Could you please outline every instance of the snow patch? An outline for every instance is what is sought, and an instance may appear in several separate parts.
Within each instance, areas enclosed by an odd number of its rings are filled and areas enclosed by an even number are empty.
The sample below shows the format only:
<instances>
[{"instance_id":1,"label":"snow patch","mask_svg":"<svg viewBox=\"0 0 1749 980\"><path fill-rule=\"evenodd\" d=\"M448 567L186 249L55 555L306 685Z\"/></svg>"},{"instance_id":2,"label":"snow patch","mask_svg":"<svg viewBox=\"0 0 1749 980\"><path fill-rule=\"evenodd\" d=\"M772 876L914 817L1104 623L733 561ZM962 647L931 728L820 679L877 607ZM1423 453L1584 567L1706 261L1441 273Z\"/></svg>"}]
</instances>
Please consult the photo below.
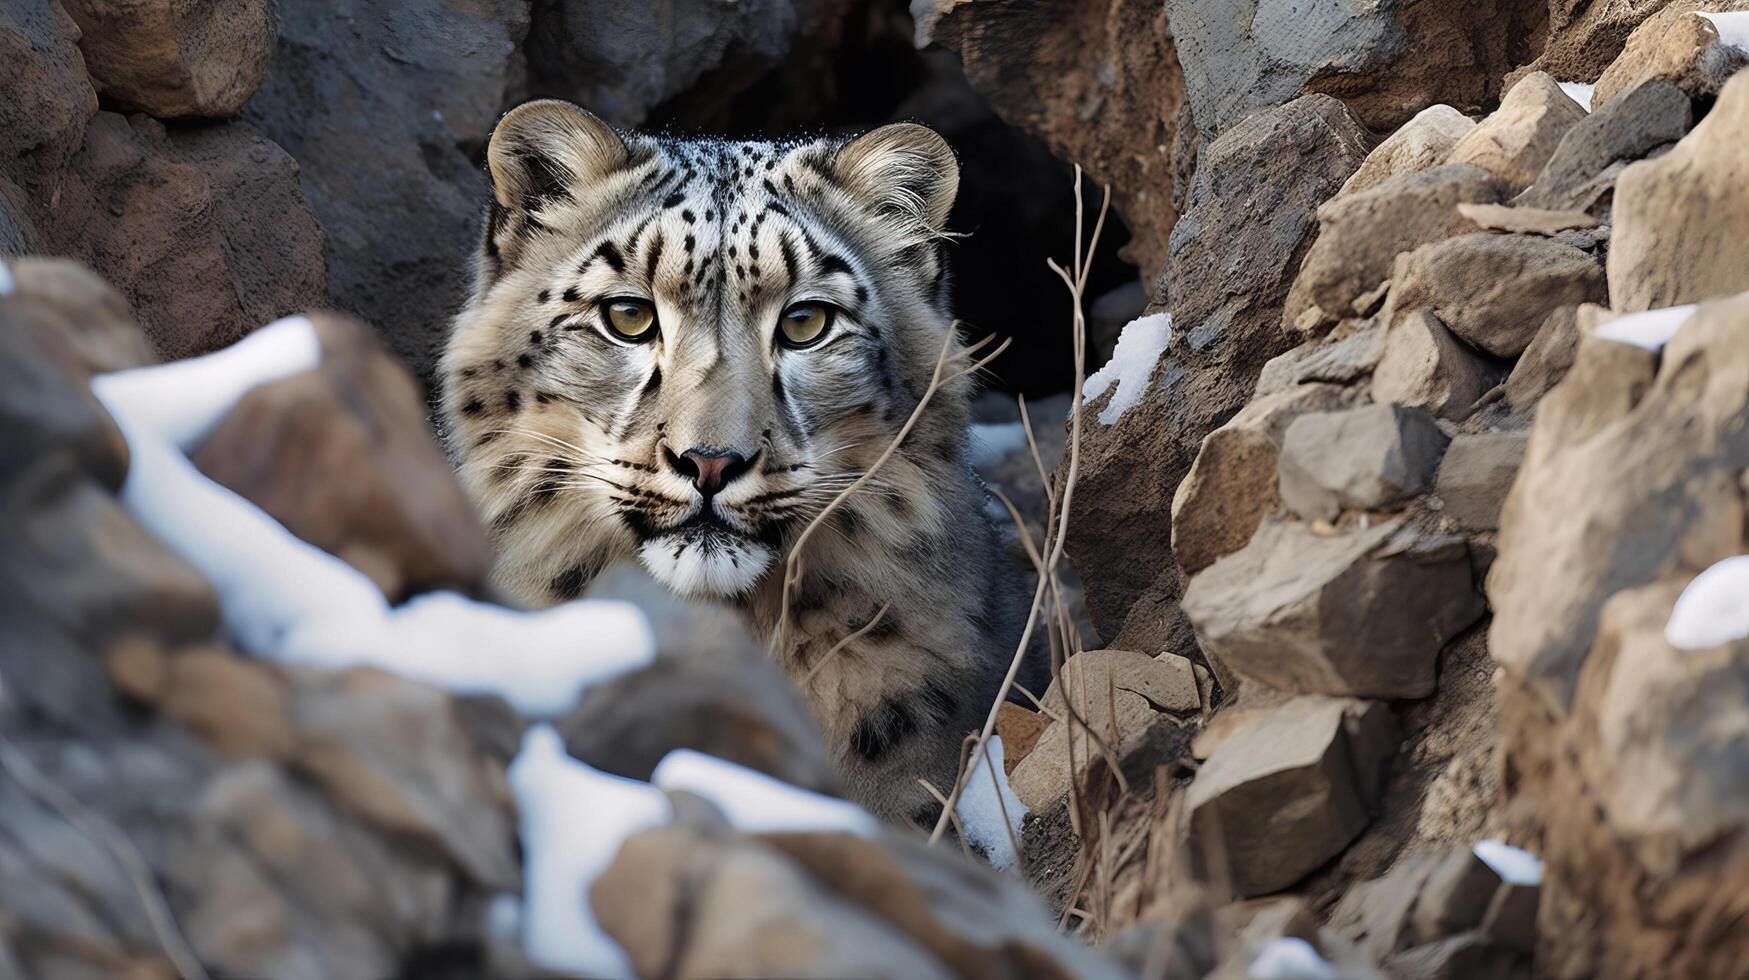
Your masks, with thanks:
<instances>
[{"instance_id":1,"label":"snow patch","mask_svg":"<svg viewBox=\"0 0 1749 980\"><path fill-rule=\"evenodd\" d=\"M517 804L524 857L524 898L520 918L523 945L530 959L540 966L559 972L602 977L632 977L632 965L623 950L603 931L593 915L588 892L594 881L611 863L625 838L646 829L667 823L673 814L666 794L650 784L601 773L566 754L561 737L548 723L529 727L507 776Z\"/></svg>"},{"instance_id":2,"label":"snow patch","mask_svg":"<svg viewBox=\"0 0 1749 980\"><path fill-rule=\"evenodd\" d=\"M1144 395L1160 358L1172 336L1172 320L1170 314L1146 315L1131 321L1123 329L1110 360L1083 383L1084 404L1090 404L1115 387L1114 392L1099 416L1101 423L1111 425Z\"/></svg>"},{"instance_id":3,"label":"snow patch","mask_svg":"<svg viewBox=\"0 0 1749 980\"><path fill-rule=\"evenodd\" d=\"M1248 980L1335 980L1337 972L1306 940L1295 937L1278 937L1267 942L1252 960L1247 972Z\"/></svg>"},{"instance_id":4,"label":"snow patch","mask_svg":"<svg viewBox=\"0 0 1749 980\"><path fill-rule=\"evenodd\" d=\"M1681 650L1703 650L1726 644L1749 636L1749 555L1738 555L1717 562L1696 576L1684 589L1675 603L1665 628L1665 639L1671 646Z\"/></svg>"},{"instance_id":5,"label":"snow patch","mask_svg":"<svg viewBox=\"0 0 1749 980\"><path fill-rule=\"evenodd\" d=\"M1661 351L1698 308L1695 304L1680 306L1629 314L1617 318L1599 327L1592 335L1600 339L1637 346L1655 353Z\"/></svg>"},{"instance_id":6,"label":"snow patch","mask_svg":"<svg viewBox=\"0 0 1749 980\"><path fill-rule=\"evenodd\" d=\"M967 840L985 854L992 866L1004 870L1014 867L1017 860L1013 844L1021 835L1021 821L1029 810L1012 791L1005 769L1003 745L1000 736L993 736L988 743L988 756L994 767L986 766L983 753L976 759L967 783L955 807L955 812ZM993 784L992 771L997 776Z\"/></svg>"},{"instance_id":7,"label":"snow patch","mask_svg":"<svg viewBox=\"0 0 1749 980\"><path fill-rule=\"evenodd\" d=\"M852 803L793 786L767 774L690 749L677 749L667 754L652 773L652 784L665 790L690 792L714 804L738 830L750 833L801 831L842 831L865 836L875 836L880 826L869 812Z\"/></svg>"},{"instance_id":8,"label":"snow patch","mask_svg":"<svg viewBox=\"0 0 1749 980\"><path fill-rule=\"evenodd\" d=\"M1749 53L1749 12L1696 12L1696 15L1706 19L1711 22L1719 34L1721 43Z\"/></svg>"},{"instance_id":9,"label":"snow patch","mask_svg":"<svg viewBox=\"0 0 1749 980\"><path fill-rule=\"evenodd\" d=\"M1591 83L1575 82L1557 82L1559 88L1589 113L1591 109L1595 85Z\"/></svg>"},{"instance_id":10,"label":"snow patch","mask_svg":"<svg viewBox=\"0 0 1749 980\"><path fill-rule=\"evenodd\" d=\"M1472 849L1475 856L1486 864L1506 883L1514 885L1531 886L1540 885L1542 878L1542 863L1539 858L1527 851L1494 839L1475 842Z\"/></svg>"},{"instance_id":11,"label":"snow patch","mask_svg":"<svg viewBox=\"0 0 1749 980\"><path fill-rule=\"evenodd\" d=\"M997 465L1008 456L1027 451L1027 438L1024 424L1018 421L1002 423L989 423L975 424L970 427L969 459L973 468L981 470Z\"/></svg>"}]
</instances>

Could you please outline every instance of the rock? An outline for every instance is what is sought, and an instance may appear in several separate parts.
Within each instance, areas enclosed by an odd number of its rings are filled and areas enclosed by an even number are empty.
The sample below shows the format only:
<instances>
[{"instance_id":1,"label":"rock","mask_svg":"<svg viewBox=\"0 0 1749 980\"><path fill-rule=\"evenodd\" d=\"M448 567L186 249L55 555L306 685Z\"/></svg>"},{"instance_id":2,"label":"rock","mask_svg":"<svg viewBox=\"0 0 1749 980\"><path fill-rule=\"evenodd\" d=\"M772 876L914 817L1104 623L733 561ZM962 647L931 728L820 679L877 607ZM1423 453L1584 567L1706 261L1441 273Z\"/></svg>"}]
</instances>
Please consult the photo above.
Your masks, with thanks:
<instances>
[{"instance_id":1,"label":"rock","mask_svg":"<svg viewBox=\"0 0 1749 980\"><path fill-rule=\"evenodd\" d=\"M161 690L154 701L165 716L189 729L223 754L239 758L265 758L283 760L292 756L297 744L285 682L274 669L224 648L186 650L162 659L166 670Z\"/></svg>"},{"instance_id":2,"label":"rock","mask_svg":"<svg viewBox=\"0 0 1749 980\"><path fill-rule=\"evenodd\" d=\"M321 254L322 236L299 187L297 163L245 123L167 127L146 116L100 112L93 118L80 151L68 164L53 221L41 224L49 249L84 260L123 293L159 355L171 359L207 352L232 343L256 327L287 313L326 304L326 276Z\"/></svg>"},{"instance_id":3,"label":"rock","mask_svg":"<svg viewBox=\"0 0 1749 980\"><path fill-rule=\"evenodd\" d=\"M9 262L18 300L33 305L36 315L50 320L55 331L68 340L81 372L88 374L104 373L148 365L156 360L142 331L129 313L126 300L103 279L79 263L61 259L26 257Z\"/></svg>"},{"instance_id":4,"label":"rock","mask_svg":"<svg viewBox=\"0 0 1749 980\"><path fill-rule=\"evenodd\" d=\"M1528 432L1463 433L1453 438L1440 466L1435 489L1444 506L1443 513L1453 518L1467 531L1485 531L1497 528L1500 512L1524 454Z\"/></svg>"},{"instance_id":5,"label":"rock","mask_svg":"<svg viewBox=\"0 0 1749 980\"><path fill-rule=\"evenodd\" d=\"M216 4L194 0L146 4L109 0L67 0L65 7L83 34L80 43L88 69L102 96L124 110L142 110L158 118L189 117L230 117L238 112L264 78L275 40L274 6L270 0L251 0Z\"/></svg>"},{"instance_id":6,"label":"rock","mask_svg":"<svg viewBox=\"0 0 1749 980\"><path fill-rule=\"evenodd\" d=\"M1512 370L1506 382L1505 399L1515 411L1523 411L1533 406L1564 377L1573 360L1580 338L1577 322L1578 308L1562 307L1551 312Z\"/></svg>"},{"instance_id":7,"label":"rock","mask_svg":"<svg viewBox=\"0 0 1749 980\"><path fill-rule=\"evenodd\" d=\"M1361 946L1376 961L1388 960L1397 952L1478 930L1498 893L1510 887L1466 846L1443 852L1416 852L1400 857L1385 876L1352 885L1330 914L1330 927Z\"/></svg>"},{"instance_id":8,"label":"rock","mask_svg":"<svg viewBox=\"0 0 1749 980\"><path fill-rule=\"evenodd\" d=\"M1172 563L1167 535L1136 535L1136 527L1168 527L1173 490L1193 463L1203 437L1231 417L1249 398L1262 365L1294 342L1278 328L1294 263L1316 232L1311 216L1318 204L1336 191L1365 155L1357 124L1329 99L1305 98L1257 115L1204 149L1189 207L1174 233L1172 255L1159 283L1170 298L1175 332L1143 398L1109 425L1092 422L1083 432L1076 513L1065 547L1085 586L1088 611L1102 642L1134 649L1184 649L1192 637L1175 604L1181 588L1179 571Z\"/></svg>"},{"instance_id":9,"label":"rock","mask_svg":"<svg viewBox=\"0 0 1749 980\"><path fill-rule=\"evenodd\" d=\"M1201 700L1190 660L1168 654L1157 657L1131 651L1097 650L1076 654L1063 664L1060 677L1053 681L1042 700L1046 712L1058 718L1047 727L1030 753L1013 769L1011 783L1016 795L1032 810L1047 808L1068 793L1072 779L1083 785L1094 765L1103 763L1102 746L1119 759L1136 749L1150 729L1165 715L1184 720L1201 709Z\"/></svg>"},{"instance_id":10,"label":"rock","mask_svg":"<svg viewBox=\"0 0 1749 980\"><path fill-rule=\"evenodd\" d=\"M1611 205L1616 178L1627 164L1639 160L1682 138L1692 125L1692 105L1686 93L1667 80L1650 80L1599 107L1595 112L1571 126L1531 187L1518 197L1517 205L1544 208L1571 208L1600 216Z\"/></svg>"},{"instance_id":11,"label":"rock","mask_svg":"<svg viewBox=\"0 0 1749 980\"><path fill-rule=\"evenodd\" d=\"M434 0L356 7L344 30L335 30L333 6L323 0L278 0L279 40L266 78L244 110L244 117L296 158L310 208L326 232L324 252L331 275L321 303L356 314L380 331L391 351L426 380L447 337L449 318L466 296L471 253L477 246L488 193L480 170L465 148L482 146L500 112L510 103L518 46L527 31L529 5L521 0L489 0L461 5Z\"/></svg>"},{"instance_id":12,"label":"rock","mask_svg":"<svg viewBox=\"0 0 1749 980\"><path fill-rule=\"evenodd\" d=\"M1660 11L1708 9L1744 9L1743 0L1552 0L1548 6L1549 21L1546 44L1536 59L1507 77L1508 85L1522 74L1537 70L1546 71L1557 79L1596 80L1620 54L1630 34L1652 15Z\"/></svg>"},{"instance_id":13,"label":"rock","mask_svg":"<svg viewBox=\"0 0 1749 980\"><path fill-rule=\"evenodd\" d=\"M1454 237L1417 248L1398 263L1389 300L1390 309L1400 312L1429 309L1460 339L1497 357L1514 358L1526 350L1541 323L1556 308L1606 300L1607 289L1602 268L1586 253L1562 243L1534 236L1483 233Z\"/></svg>"},{"instance_id":14,"label":"rock","mask_svg":"<svg viewBox=\"0 0 1749 980\"><path fill-rule=\"evenodd\" d=\"M1445 162L1454 146L1477 126L1476 122L1450 106L1441 104L1428 107L1400 127L1373 150L1359 169L1349 179L1335 197L1340 198L1370 189L1390 178L1434 168Z\"/></svg>"},{"instance_id":15,"label":"rock","mask_svg":"<svg viewBox=\"0 0 1749 980\"><path fill-rule=\"evenodd\" d=\"M1501 947L1482 934L1473 932L1462 934L1411 949L1392 957L1383 964L1389 975L1407 980L1462 980L1466 978L1488 976L1504 980L1530 977L1530 972L1517 959L1516 953Z\"/></svg>"},{"instance_id":16,"label":"rock","mask_svg":"<svg viewBox=\"0 0 1749 980\"><path fill-rule=\"evenodd\" d=\"M1354 399L1346 389L1326 384L1307 384L1255 399L1225 425L1206 436L1192 466L1174 493L1171 528L1174 557L1187 575L1193 575L1220 558L1242 548L1264 518L1280 500L1277 482L1277 464L1282 438L1290 423L1305 412L1325 411L1348 406Z\"/></svg>"},{"instance_id":17,"label":"rock","mask_svg":"<svg viewBox=\"0 0 1749 980\"><path fill-rule=\"evenodd\" d=\"M0 259L12 256L26 255L35 251L37 234L28 212L28 203L23 191L4 176L0 176Z\"/></svg>"},{"instance_id":18,"label":"rock","mask_svg":"<svg viewBox=\"0 0 1749 980\"><path fill-rule=\"evenodd\" d=\"M1714 23L1684 9L1689 5L1674 5L1653 14L1632 31L1621 53L1597 80L1593 93L1593 107L1602 108L1619 95L1650 79L1665 79L1677 84L1682 91L1695 98L1716 95L1731 76L1749 61L1749 53L1721 41Z\"/></svg>"},{"instance_id":19,"label":"rock","mask_svg":"<svg viewBox=\"0 0 1749 980\"><path fill-rule=\"evenodd\" d=\"M597 577L584 597L634 602L648 615L656 631L657 655L653 665L590 688L557 725L570 753L604 771L630 778L648 779L661 759L676 748L693 748L765 773L797 786L826 793L839 792L839 782L825 756L820 733L794 688L751 637L738 615L716 606L682 601L637 566L615 566Z\"/></svg>"},{"instance_id":20,"label":"rock","mask_svg":"<svg viewBox=\"0 0 1749 980\"><path fill-rule=\"evenodd\" d=\"M1396 727L1387 708L1377 703L1309 697L1295 699L1248 722L1223 742L1202 766L1187 791L1188 847L1203 870L1202 881L1227 882L1235 895L1254 896L1290 886L1342 850L1366 826L1379 799L1383 765L1397 751Z\"/></svg>"},{"instance_id":21,"label":"rock","mask_svg":"<svg viewBox=\"0 0 1749 980\"><path fill-rule=\"evenodd\" d=\"M1458 203L1504 203L1511 188L1499 177L1471 165L1449 165L1391 178L1366 191L1334 200L1318 209L1319 235L1298 272L1310 298L1320 308L1337 317L1349 315L1359 298L1374 290L1390 276L1397 254L1468 231L1473 227L1456 209Z\"/></svg>"},{"instance_id":22,"label":"rock","mask_svg":"<svg viewBox=\"0 0 1749 980\"><path fill-rule=\"evenodd\" d=\"M1297 385L1319 382L1346 385L1362 379L1372 372L1383 353L1384 328L1370 323L1341 338L1333 337L1310 341L1270 360L1260 374L1254 398L1287 390Z\"/></svg>"},{"instance_id":23,"label":"rock","mask_svg":"<svg viewBox=\"0 0 1749 980\"><path fill-rule=\"evenodd\" d=\"M1736 475L1749 460L1743 417L1749 412L1749 347L1739 342L1749 319L1749 296L1702 305L1663 350L1662 358L1636 346L1594 339L1583 341L1568 379L1541 401L1518 478L1502 512L1498 559L1489 571L1487 591L1495 614L1490 630L1490 654L1549 706L1566 709L1596 632L1600 609L1613 592L1650 582L1677 559L1699 568L1732 552L1743 519Z\"/></svg>"},{"instance_id":24,"label":"rock","mask_svg":"<svg viewBox=\"0 0 1749 980\"><path fill-rule=\"evenodd\" d=\"M1089 364L1104 364L1110 360L1123 326L1144 314L1148 301L1148 291L1140 281L1130 281L1101 295L1090 306L1087 317L1088 343L1086 354Z\"/></svg>"},{"instance_id":25,"label":"rock","mask_svg":"<svg viewBox=\"0 0 1749 980\"><path fill-rule=\"evenodd\" d=\"M1543 2L1504 0L1458 6L1417 4L1400 7L1349 4L1312 9L1260 0L1190 0L1170 6L1171 31L1185 75L1185 85L1197 127L1208 140L1256 111L1285 102L1304 92L1323 92L1340 98L1374 131L1394 129L1424 107L1438 102L1475 110L1490 102L1503 75L1529 53L1524 46L1546 16Z\"/></svg>"},{"instance_id":26,"label":"rock","mask_svg":"<svg viewBox=\"0 0 1749 980\"><path fill-rule=\"evenodd\" d=\"M1196 159L1195 136L1184 94L1184 81L1163 5L1142 0L1119 0L1105 5L1053 0L1027 7L1010 4L972 4L925 0L912 4L918 45L935 44L954 50L970 84L1010 124L1041 139L1058 158L1079 164L1093 182L1113 189L1113 208L1133 235L1123 254L1148 275L1166 260L1168 237L1180 213Z\"/></svg>"},{"instance_id":27,"label":"rock","mask_svg":"<svg viewBox=\"0 0 1749 980\"><path fill-rule=\"evenodd\" d=\"M1540 884L1523 884L1507 883L1501 885L1492 897L1481 921L1482 932L1501 944L1521 954L1533 953L1537 940L1536 924L1541 892Z\"/></svg>"},{"instance_id":28,"label":"rock","mask_svg":"<svg viewBox=\"0 0 1749 980\"><path fill-rule=\"evenodd\" d=\"M1453 164L1473 164L1500 176L1517 188L1528 187L1549 161L1566 132L1586 115L1587 110L1562 91L1550 75L1536 71L1518 81L1502 100L1499 108L1455 145L1447 157L1447 162Z\"/></svg>"},{"instance_id":29,"label":"rock","mask_svg":"<svg viewBox=\"0 0 1749 980\"><path fill-rule=\"evenodd\" d=\"M1281 499L1290 510L1307 520L1333 521L1343 510L1388 510L1428 489L1450 440L1423 409L1390 404L1376 404L1358 408L1303 414L1287 427L1281 446L1279 469Z\"/></svg>"},{"instance_id":30,"label":"rock","mask_svg":"<svg viewBox=\"0 0 1749 980\"><path fill-rule=\"evenodd\" d=\"M324 352L317 369L249 389L190 456L205 474L255 503L300 538L339 556L370 576L393 602L433 588L476 589L485 581L492 562L492 548L471 507L455 483L426 419L427 405L405 370L385 353L367 327L339 314L312 315Z\"/></svg>"},{"instance_id":31,"label":"rock","mask_svg":"<svg viewBox=\"0 0 1749 980\"><path fill-rule=\"evenodd\" d=\"M1474 405L1496 382L1501 369L1463 345L1437 317L1423 309L1401 317L1385 332L1384 353L1373 373L1371 390L1375 400L1425 408L1442 419L1462 420Z\"/></svg>"},{"instance_id":32,"label":"rock","mask_svg":"<svg viewBox=\"0 0 1749 980\"><path fill-rule=\"evenodd\" d=\"M1299 259L1316 235L1316 210L1365 159L1371 138L1338 100L1315 94L1252 117L1203 149L1187 212L1173 230L1168 261L1155 286L1155 302L1169 309L1193 348L1204 349L1227 335L1252 336L1277 319ZM1269 223L1256 220L1258 212L1275 216Z\"/></svg>"},{"instance_id":33,"label":"rock","mask_svg":"<svg viewBox=\"0 0 1749 980\"><path fill-rule=\"evenodd\" d=\"M1533 234L1551 237L1568 230L1595 228L1598 221L1583 211L1568 211L1550 210L1531 207L1490 204L1459 204L1458 211L1483 230L1505 232L1511 234Z\"/></svg>"},{"instance_id":34,"label":"rock","mask_svg":"<svg viewBox=\"0 0 1749 980\"><path fill-rule=\"evenodd\" d=\"M1390 698L1420 698L1432 693L1438 649L1482 614L1484 608L1472 584L1468 550L1460 538L1420 536L1398 518L1321 535L1301 523L1266 521L1245 548L1217 562L1191 579L1182 603L1207 657L1233 673L1286 692Z\"/></svg>"},{"instance_id":35,"label":"rock","mask_svg":"<svg viewBox=\"0 0 1749 980\"><path fill-rule=\"evenodd\" d=\"M88 121L97 110L97 97L87 76L85 62L78 48L79 28L55 0L13 0L0 9L0 90L7 94L0 102L0 175L24 190L37 220L49 216L55 178L80 146Z\"/></svg>"},{"instance_id":36,"label":"rock","mask_svg":"<svg viewBox=\"0 0 1749 980\"><path fill-rule=\"evenodd\" d=\"M1683 304L1749 290L1749 253L1738 246L1741 228L1749 227L1749 156L1740 137L1749 127L1749 75L1741 75L1726 85L1711 113L1666 155L1629 166L1617 180L1614 211L1615 228L1608 260L1610 307L1620 314Z\"/></svg>"}]
</instances>

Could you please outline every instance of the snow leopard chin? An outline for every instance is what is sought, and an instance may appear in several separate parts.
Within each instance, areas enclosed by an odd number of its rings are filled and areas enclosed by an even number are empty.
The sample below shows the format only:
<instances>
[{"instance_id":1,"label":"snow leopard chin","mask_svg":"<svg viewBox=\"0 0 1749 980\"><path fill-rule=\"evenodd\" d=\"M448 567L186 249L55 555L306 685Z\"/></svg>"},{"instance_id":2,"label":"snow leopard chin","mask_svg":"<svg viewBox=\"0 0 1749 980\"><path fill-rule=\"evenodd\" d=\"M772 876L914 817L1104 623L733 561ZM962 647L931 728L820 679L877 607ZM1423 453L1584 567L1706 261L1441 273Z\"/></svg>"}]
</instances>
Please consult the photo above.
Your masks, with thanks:
<instances>
[{"instance_id":1,"label":"snow leopard chin","mask_svg":"<svg viewBox=\"0 0 1749 980\"><path fill-rule=\"evenodd\" d=\"M639 550L640 561L652 575L680 595L704 599L732 599L748 594L773 562L774 552L763 543L723 530L707 528L667 534L644 541Z\"/></svg>"}]
</instances>

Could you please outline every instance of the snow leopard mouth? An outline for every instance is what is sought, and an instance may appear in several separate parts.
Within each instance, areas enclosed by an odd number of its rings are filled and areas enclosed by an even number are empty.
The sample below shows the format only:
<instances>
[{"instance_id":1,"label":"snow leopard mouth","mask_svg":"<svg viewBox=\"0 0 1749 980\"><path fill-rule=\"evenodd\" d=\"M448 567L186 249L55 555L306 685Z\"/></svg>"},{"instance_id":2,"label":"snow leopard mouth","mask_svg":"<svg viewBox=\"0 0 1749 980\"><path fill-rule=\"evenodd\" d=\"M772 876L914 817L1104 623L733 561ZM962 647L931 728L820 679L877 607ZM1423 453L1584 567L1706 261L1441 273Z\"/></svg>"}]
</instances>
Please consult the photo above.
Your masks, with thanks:
<instances>
[{"instance_id":1,"label":"snow leopard mouth","mask_svg":"<svg viewBox=\"0 0 1749 980\"><path fill-rule=\"evenodd\" d=\"M683 595L722 598L731 598L749 592L773 562L775 550L759 539L732 526L707 507L693 517L647 538L639 549L639 559L655 577Z\"/></svg>"}]
</instances>

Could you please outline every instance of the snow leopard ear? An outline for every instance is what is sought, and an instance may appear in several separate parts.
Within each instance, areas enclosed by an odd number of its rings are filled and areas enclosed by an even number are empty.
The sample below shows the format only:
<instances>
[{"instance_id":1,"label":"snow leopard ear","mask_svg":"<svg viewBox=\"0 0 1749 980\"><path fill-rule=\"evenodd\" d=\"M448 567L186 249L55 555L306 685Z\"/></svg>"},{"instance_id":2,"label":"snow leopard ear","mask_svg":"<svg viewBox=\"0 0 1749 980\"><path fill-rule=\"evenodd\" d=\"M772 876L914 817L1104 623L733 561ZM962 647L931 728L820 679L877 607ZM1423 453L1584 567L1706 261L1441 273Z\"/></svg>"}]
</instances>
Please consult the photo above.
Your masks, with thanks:
<instances>
[{"instance_id":1,"label":"snow leopard ear","mask_svg":"<svg viewBox=\"0 0 1749 980\"><path fill-rule=\"evenodd\" d=\"M595 182L626 165L631 157L626 143L606 122L570 102L549 99L527 102L504 115L493 130L487 150L487 164L494 198L485 244L485 256L494 263L512 264L524 237L544 227L541 216L574 200Z\"/></svg>"},{"instance_id":2,"label":"snow leopard ear","mask_svg":"<svg viewBox=\"0 0 1749 980\"><path fill-rule=\"evenodd\" d=\"M844 145L836 154L833 170L844 187L877 210L935 233L943 232L958 189L959 170L955 154L944 138L930 128L909 122L882 126Z\"/></svg>"}]
</instances>

